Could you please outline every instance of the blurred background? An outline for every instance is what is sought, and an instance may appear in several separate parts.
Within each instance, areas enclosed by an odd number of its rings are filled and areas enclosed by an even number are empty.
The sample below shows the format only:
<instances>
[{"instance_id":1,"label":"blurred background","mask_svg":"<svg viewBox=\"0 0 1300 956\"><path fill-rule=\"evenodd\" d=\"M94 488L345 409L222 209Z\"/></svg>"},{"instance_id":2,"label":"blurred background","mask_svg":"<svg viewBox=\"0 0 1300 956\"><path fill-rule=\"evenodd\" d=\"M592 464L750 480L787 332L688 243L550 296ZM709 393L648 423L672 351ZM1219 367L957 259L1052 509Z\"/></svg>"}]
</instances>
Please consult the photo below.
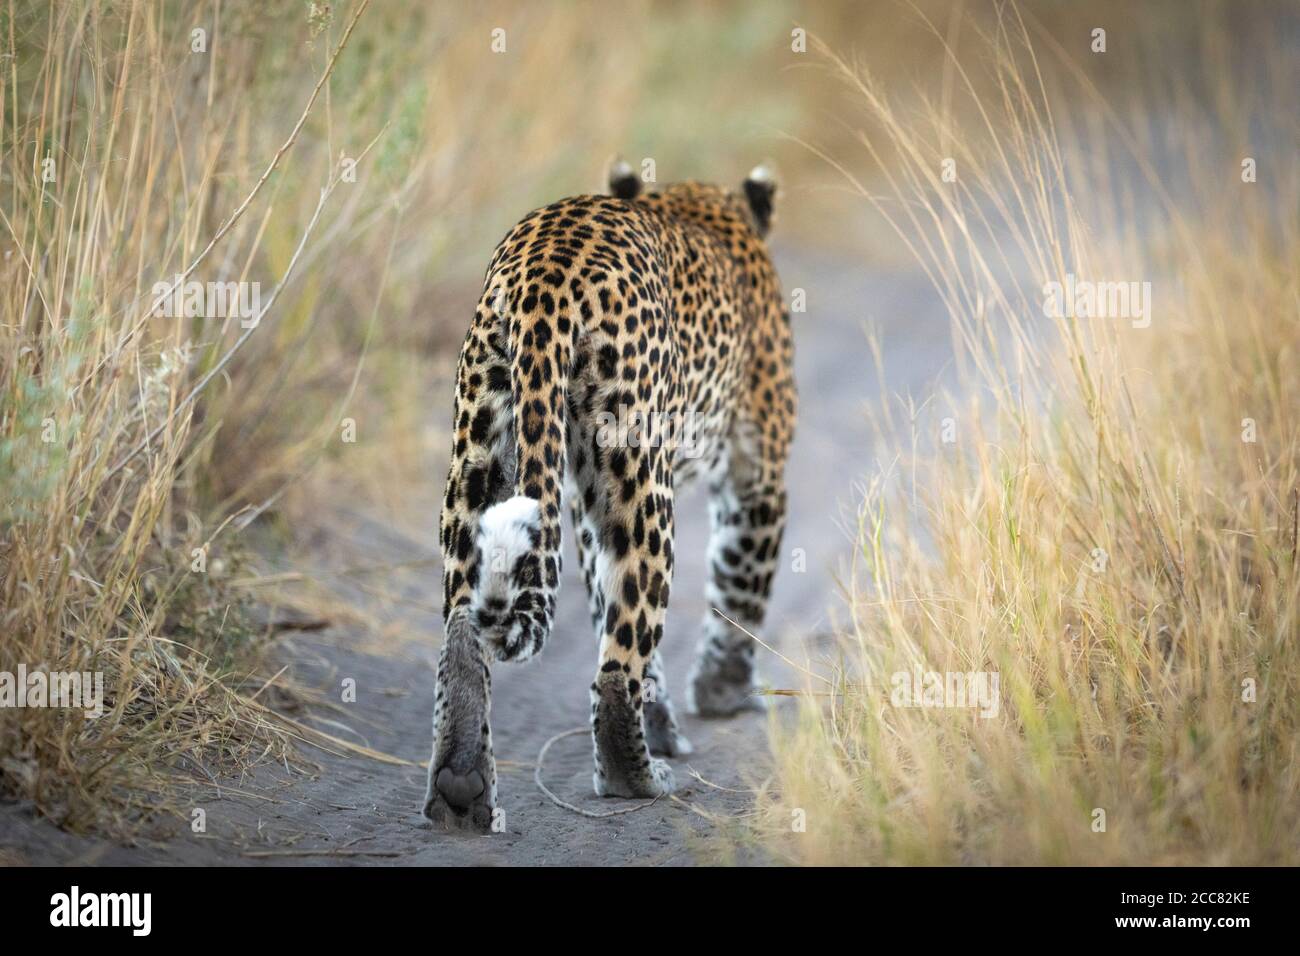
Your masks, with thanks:
<instances>
[{"instance_id":1,"label":"blurred background","mask_svg":"<svg viewBox=\"0 0 1300 956\"><path fill-rule=\"evenodd\" d=\"M776 242L853 257L878 270L911 267L908 252L858 198L833 162L849 162L856 180L874 189L884 181L861 142L880 140L878 120L816 50L818 40L887 83L902 112L937 105L958 125L971 100L952 94L961 81L991 92L991 71L957 77L943 54L995 31L1009 9L997 3L538 3L412 4L375 0L360 18L318 99L271 178L194 278L258 280L267 291L280 279L312 219L322 188L356 158L355 181L340 182L323 208L268 326L228 365L226 385L209 387L197 409L204 429L220 421L193 460L192 479L207 498L228 508L275 497L279 511L320 494L302 479L364 484L367 497L392 505L403 493L388 485L426 477L431 405L445 403L437 369L456 349L494 242L527 211L562 196L601 190L610 159L653 160L657 179L737 182L761 160L777 168L782 186ZM5 267L16 281L27 267L20 246L52 265L50 243L59 239L51 203L66 196L75 215L77 187L103 190L116 212L93 261L55 272L41 300L87 309L96 321L135 309L154 282L182 270L254 186L289 135L358 7L354 4L287 0L253 4L214 2L9 4L2 13L13 50L5 155L10 226ZM1226 92L1218 77L1266 68L1248 53L1267 34L1296 19L1294 3L1171 3L1021 4L1017 14L1078 63L1089 58L1090 29L1103 23L1110 39L1102 68L1088 71L1117 115L1149 107L1204 111ZM216 362L238 330L163 321L149 323L150 340L195 350L199 370ZM386 451L378 468L356 460L331 474L328 461L347 449L321 438L334 430L339 398ZM38 332L29 283L13 281L7 303L15 342ZM75 173L32 193L30 172L48 155ZM1067 94L1080 81L1053 58L1043 66L1046 87ZM1248 139L1253 115L1241 107L1233 136Z\"/></svg>"},{"instance_id":2,"label":"blurred background","mask_svg":"<svg viewBox=\"0 0 1300 956\"><path fill-rule=\"evenodd\" d=\"M884 181L860 143L881 140L877 123L849 85L815 54L817 39L887 83L903 114L934 104L952 111L954 128L971 107L943 53L991 34L1009 13L1002 4L795 2L720 3L408 4L376 0L361 18L318 103L258 204L224 242L218 272L241 271L269 286L280 275L340 160L371 150L329 202L273 325L231 368L242 387L210 396L209 414L224 421L201 471L217 500L260 502L318 457L310 408L334 416L333 396L352 391L348 410L387 451L377 469L354 460L327 481L365 482L367 497L395 506L408 479L427 478L426 443L437 441L427 409L445 400L436 367L456 351L491 248L526 211L565 195L601 190L610 158L654 162L656 178L736 182L760 160L777 168L783 188L776 242L855 258L874 270L912 268L909 254L824 157L850 162L856 179L874 189ZM143 14L130 5L106 5L93 28L101 40L134 24L137 66L118 95L158 106L154 150L170 154L148 196L148 234L176 239L143 252L163 276L244 196L288 133L356 7L347 3L258 3L164 4ZM1023 4L1018 11L1077 64L1090 59L1090 30L1103 24L1109 37L1103 67L1087 71L1121 121L1135 111L1167 109L1187 122L1229 93L1221 78L1267 69L1248 52L1297 13L1293 4L1172 3ZM1044 83L1066 103L1079 78L1051 56L1044 62ZM186 38L199 23L210 31L209 55L189 54ZM34 11L22 34L35 43L49 27L48 15ZM1248 142L1254 117L1244 103L1231 136ZM973 68L968 78L977 90L993 91L993 72ZM183 211L159 199L171 186L186 193ZM140 293L120 279L111 292L121 300ZM77 18L75 3L54 18L67 29ZM192 340L213 351L219 347L206 328ZM278 504L291 509L299 493L291 488ZM157 99L147 98L144 85L161 83ZM35 67L35 49L20 62Z\"/></svg>"}]
</instances>

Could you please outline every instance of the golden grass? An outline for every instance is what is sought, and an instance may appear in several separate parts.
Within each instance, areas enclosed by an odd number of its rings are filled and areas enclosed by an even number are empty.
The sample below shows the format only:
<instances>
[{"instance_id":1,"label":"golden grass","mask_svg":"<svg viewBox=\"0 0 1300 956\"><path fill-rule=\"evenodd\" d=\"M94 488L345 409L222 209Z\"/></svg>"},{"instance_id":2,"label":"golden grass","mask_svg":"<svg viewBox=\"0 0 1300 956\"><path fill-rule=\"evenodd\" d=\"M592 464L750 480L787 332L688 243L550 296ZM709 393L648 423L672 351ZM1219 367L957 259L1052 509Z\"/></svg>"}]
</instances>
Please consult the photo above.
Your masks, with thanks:
<instances>
[{"instance_id":1,"label":"golden grass","mask_svg":"<svg viewBox=\"0 0 1300 956\"><path fill-rule=\"evenodd\" d=\"M4 494L0 526L0 671L100 672L104 677L104 715L90 720L80 709L5 707L0 713L0 788L27 798L61 826L126 831L166 806L161 779L200 779L263 757L286 759L286 735L256 698L262 685L254 676L263 635L247 614L247 599L230 585L244 558L229 536L241 514L211 508L195 490L195 464L210 455L217 429L205 422L236 354L252 335L233 319L155 318L153 285L180 277L235 279L249 277L268 233L262 201L283 169L347 38L344 30L295 122L286 124L256 171L251 150L234 173L226 165L239 118L239 95L252 50L214 45L201 57L190 52L189 22L170 20L164 6L86 3L37 8L9 3L0 16L8 66L0 83L5 141L3 337L0 341L0 473ZM269 311L290 279L317 222L310 220L261 304Z\"/></svg>"},{"instance_id":2,"label":"golden grass","mask_svg":"<svg viewBox=\"0 0 1300 956\"><path fill-rule=\"evenodd\" d=\"M1098 62L1010 6L1001 22L945 58L950 94L909 105L857 63L822 49L884 136L864 136L865 163L839 154L833 161L913 252L949 311L963 368L957 384L920 407L881 396L882 469L860 506L859 546L847 589L850 619L835 659L811 663L816 679L792 726L774 726L778 779L762 800L762 834L777 854L799 862L846 864L1295 864L1300 858L1300 575L1297 565L1300 303L1295 269L1300 176L1293 159L1295 65L1276 41L1252 48L1245 65L1211 16L1202 37L1214 93L1148 87L1113 107L1088 79ZM1043 284L1072 274L1085 279L1151 281L1153 310L1149 329L1116 319L1048 319L1043 310ZM988 719L969 707L902 707L890 697L896 674L916 671L998 674L1000 711ZM1269 171L1249 185L1239 175L1246 155ZM943 158L956 157L958 180L942 181ZM954 443L941 441L943 418L952 418Z\"/></svg>"}]
</instances>

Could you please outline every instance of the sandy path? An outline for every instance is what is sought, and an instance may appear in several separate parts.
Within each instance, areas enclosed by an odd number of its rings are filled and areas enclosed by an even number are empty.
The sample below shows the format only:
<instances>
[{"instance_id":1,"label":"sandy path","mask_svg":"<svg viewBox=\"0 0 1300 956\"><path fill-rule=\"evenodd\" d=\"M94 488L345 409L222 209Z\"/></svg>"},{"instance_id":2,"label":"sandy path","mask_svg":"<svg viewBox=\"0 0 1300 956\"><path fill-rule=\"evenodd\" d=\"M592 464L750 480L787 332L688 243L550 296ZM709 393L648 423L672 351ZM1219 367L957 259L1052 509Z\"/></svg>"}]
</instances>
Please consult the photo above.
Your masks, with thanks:
<instances>
[{"instance_id":1,"label":"sandy path","mask_svg":"<svg viewBox=\"0 0 1300 956\"><path fill-rule=\"evenodd\" d=\"M221 864L292 863L509 864L684 864L721 859L710 838L725 829L724 818L746 812L752 797L704 786L690 779L688 767L721 787L744 790L767 776L766 718L759 714L712 722L683 715L684 729L697 752L674 762L681 802L666 800L632 814L594 821L553 806L534 786L532 766L545 739L586 722L596 646L569 541L556 629L542 657L525 665L496 667L492 716L507 832L480 837L436 833L419 815L425 785L423 769L311 749L321 773L308 779L265 770L197 804L207 812L207 835L182 834L161 845L123 848L58 832L15 805L0 806L0 850L10 861ZM860 264L777 250L784 287L806 289L808 312L795 315L797 378L801 395L801 419L788 476L792 490L785 565L778 574L764 638L797 660L818 643L841 605L835 583L852 545L845 529L856 498L854 487L876 467L863 408L881 392L862 326L869 320L882 330L888 389L924 398L950 353L947 324L928 288L912 277L869 274ZM372 606L397 598L400 640L359 648L355 635L340 629L284 639L281 652L299 680L334 689L348 676L356 680L357 701L318 727L412 762L428 759L439 571L427 569L380 583L388 595L357 594ZM678 508L677 580L664 643L671 691L680 702L702 615L707 517L700 488L688 490ZM343 513L337 534L321 546L341 567L425 559L435 550L434 513L423 527L392 529L354 512ZM591 792L592 747L586 735L560 740L547 757L546 782L560 797L597 812L628 803L597 799ZM798 677L772 656L760 651L763 674L777 686L798 686ZM806 552L806 572L793 573L789 557L797 547ZM761 860L753 850L740 859Z\"/></svg>"}]
</instances>

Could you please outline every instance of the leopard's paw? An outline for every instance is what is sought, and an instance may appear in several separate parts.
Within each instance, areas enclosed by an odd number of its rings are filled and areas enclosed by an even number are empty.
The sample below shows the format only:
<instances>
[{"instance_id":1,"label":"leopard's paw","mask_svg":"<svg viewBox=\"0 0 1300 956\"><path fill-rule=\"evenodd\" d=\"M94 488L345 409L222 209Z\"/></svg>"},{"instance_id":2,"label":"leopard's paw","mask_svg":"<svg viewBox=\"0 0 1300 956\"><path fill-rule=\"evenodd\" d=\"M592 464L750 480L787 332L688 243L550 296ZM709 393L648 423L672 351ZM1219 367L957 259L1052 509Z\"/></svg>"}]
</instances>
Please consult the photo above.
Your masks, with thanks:
<instances>
[{"instance_id":1,"label":"leopard's paw","mask_svg":"<svg viewBox=\"0 0 1300 956\"><path fill-rule=\"evenodd\" d=\"M653 702L645 704L644 719L645 732L648 748L653 756L679 757L691 754L695 750L690 741L681 734L670 706L666 703Z\"/></svg>"},{"instance_id":2,"label":"leopard's paw","mask_svg":"<svg viewBox=\"0 0 1300 956\"><path fill-rule=\"evenodd\" d=\"M490 832L495 804L490 783L490 772L486 777L480 769L471 769L462 775L449 766L444 766L435 773L431 773L422 814L435 825L449 831Z\"/></svg>"},{"instance_id":3,"label":"leopard's paw","mask_svg":"<svg viewBox=\"0 0 1300 956\"><path fill-rule=\"evenodd\" d=\"M720 660L704 659L697 662L688 679L687 688L687 706L691 713L706 717L728 717L744 711L766 711L766 699L756 693L758 687L751 660L738 658Z\"/></svg>"},{"instance_id":4,"label":"leopard's paw","mask_svg":"<svg viewBox=\"0 0 1300 956\"><path fill-rule=\"evenodd\" d=\"M673 773L666 761L651 756L641 714L632 697L625 673L612 672L601 674L592 686L592 722L595 756L594 788L598 795L637 798L658 797L672 792L675 785Z\"/></svg>"},{"instance_id":5,"label":"leopard's paw","mask_svg":"<svg viewBox=\"0 0 1300 956\"><path fill-rule=\"evenodd\" d=\"M672 793L676 787L673 771L665 760L657 758L649 758L643 766L629 770L625 769L615 775L598 765L593 776L593 784L596 794L603 797L654 798Z\"/></svg>"}]
</instances>

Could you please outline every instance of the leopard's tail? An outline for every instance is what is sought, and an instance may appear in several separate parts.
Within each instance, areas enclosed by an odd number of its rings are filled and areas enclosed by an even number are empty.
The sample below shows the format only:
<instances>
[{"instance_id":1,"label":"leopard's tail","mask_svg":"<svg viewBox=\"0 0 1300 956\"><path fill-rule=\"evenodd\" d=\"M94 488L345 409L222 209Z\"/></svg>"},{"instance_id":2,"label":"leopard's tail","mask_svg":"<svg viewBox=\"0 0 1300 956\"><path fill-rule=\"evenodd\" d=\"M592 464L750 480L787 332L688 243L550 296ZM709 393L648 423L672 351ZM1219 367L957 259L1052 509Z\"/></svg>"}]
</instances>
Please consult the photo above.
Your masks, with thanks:
<instances>
[{"instance_id":1,"label":"leopard's tail","mask_svg":"<svg viewBox=\"0 0 1300 956\"><path fill-rule=\"evenodd\" d=\"M515 467L513 495L488 507L480 517L477 536L479 571L471 600L471 609L483 645L500 660L525 660L540 651L552 627L561 572L562 494L566 456L566 397L577 337L575 319L561 313L550 294L515 294L508 297L507 314L503 321L508 354Z\"/></svg>"}]
</instances>

